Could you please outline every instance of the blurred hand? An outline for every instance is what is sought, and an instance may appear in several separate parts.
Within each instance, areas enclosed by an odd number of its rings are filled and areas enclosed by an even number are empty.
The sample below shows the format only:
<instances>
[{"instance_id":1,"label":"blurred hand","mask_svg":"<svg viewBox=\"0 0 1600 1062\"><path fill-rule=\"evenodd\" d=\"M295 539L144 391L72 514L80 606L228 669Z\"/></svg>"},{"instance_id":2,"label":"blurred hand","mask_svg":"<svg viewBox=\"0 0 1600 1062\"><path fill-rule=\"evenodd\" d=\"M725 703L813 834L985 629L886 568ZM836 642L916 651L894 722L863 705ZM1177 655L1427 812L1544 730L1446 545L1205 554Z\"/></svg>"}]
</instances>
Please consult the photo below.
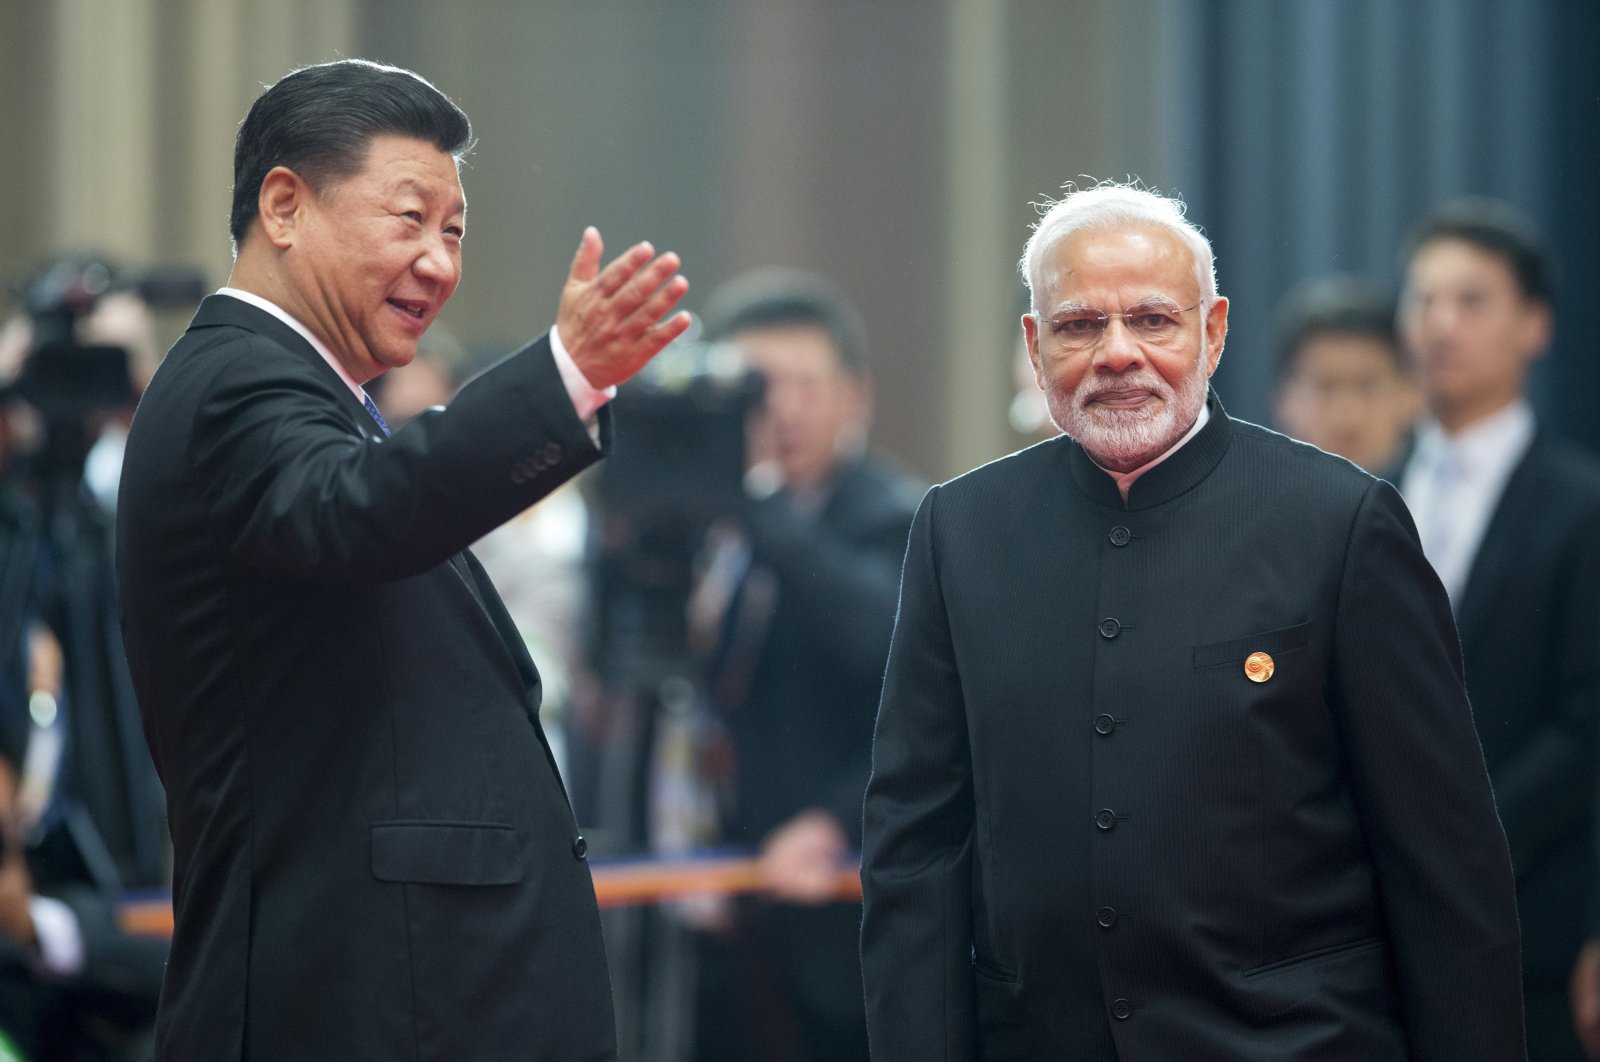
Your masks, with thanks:
<instances>
[{"instance_id":1,"label":"blurred hand","mask_svg":"<svg viewBox=\"0 0 1600 1062\"><path fill-rule=\"evenodd\" d=\"M810 810L795 816L768 835L759 858L758 867L769 893L778 899L794 903L821 904L838 898L836 884L849 850L848 840L842 828L832 815L820 810Z\"/></svg>"},{"instance_id":2,"label":"blurred hand","mask_svg":"<svg viewBox=\"0 0 1600 1062\"><path fill-rule=\"evenodd\" d=\"M1569 987L1574 1027L1582 1047L1590 1059L1600 1059L1600 939L1590 939L1581 950L1571 976Z\"/></svg>"},{"instance_id":3,"label":"blurred hand","mask_svg":"<svg viewBox=\"0 0 1600 1062\"><path fill-rule=\"evenodd\" d=\"M34 947L37 938L29 907L33 892L33 884L26 865L24 841L16 818L14 801L15 777L8 762L0 759L0 935L25 948Z\"/></svg>"},{"instance_id":4,"label":"blurred hand","mask_svg":"<svg viewBox=\"0 0 1600 1062\"><path fill-rule=\"evenodd\" d=\"M687 279L676 273L681 261L672 251L656 256L650 243L639 243L601 269L603 242L593 226L585 229L560 300L556 324L563 343L587 381L600 390L624 382L688 327L691 319L685 311L667 316L689 288Z\"/></svg>"}]
</instances>

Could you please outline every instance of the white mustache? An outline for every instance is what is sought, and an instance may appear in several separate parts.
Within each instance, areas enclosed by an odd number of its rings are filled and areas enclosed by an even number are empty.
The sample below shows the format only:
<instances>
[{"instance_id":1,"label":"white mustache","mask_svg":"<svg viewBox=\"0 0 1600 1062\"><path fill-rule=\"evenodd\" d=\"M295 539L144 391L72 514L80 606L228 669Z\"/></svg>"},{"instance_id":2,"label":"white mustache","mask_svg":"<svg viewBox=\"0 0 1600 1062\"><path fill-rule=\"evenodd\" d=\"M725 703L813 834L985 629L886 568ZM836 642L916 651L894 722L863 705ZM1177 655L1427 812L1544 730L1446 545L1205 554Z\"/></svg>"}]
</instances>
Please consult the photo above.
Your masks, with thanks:
<instances>
[{"instance_id":1,"label":"white mustache","mask_svg":"<svg viewBox=\"0 0 1600 1062\"><path fill-rule=\"evenodd\" d=\"M1091 385L1079 391L1079 404L1085 404L1107 396L1123 395L1146 392L1165 398L1170 398L1173 391L1158 378L1149 378L1121 379L1113 383L1109 383L1097 386Z\"/></svg>"}]
</instances>

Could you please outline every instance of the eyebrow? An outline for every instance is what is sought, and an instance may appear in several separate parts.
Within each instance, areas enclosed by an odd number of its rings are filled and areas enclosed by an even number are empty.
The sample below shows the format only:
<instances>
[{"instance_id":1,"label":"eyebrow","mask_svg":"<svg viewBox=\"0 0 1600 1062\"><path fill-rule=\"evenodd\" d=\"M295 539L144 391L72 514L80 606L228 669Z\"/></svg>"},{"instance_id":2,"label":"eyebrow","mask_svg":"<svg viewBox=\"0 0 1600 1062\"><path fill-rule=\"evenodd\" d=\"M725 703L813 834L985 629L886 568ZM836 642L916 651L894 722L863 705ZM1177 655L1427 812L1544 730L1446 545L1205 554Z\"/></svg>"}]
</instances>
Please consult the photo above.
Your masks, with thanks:
<instances>
[{"instance_id":1,"label":"eyebrow","mask_svg":"<svg viewBox=\"0 0 1600 1062\"><path fill-rule=\"evenodd\" d=\"M1178 307L1178 301L1163 293L1151 293L1125 306L1121 312L1158 306ZM1052 317L1067 314L1072 314L1092 311L1103 312L1100 308L1078 300L1069 300L1059 304L1047 314Z\"/></svg>"},{"instance_id":2,"label":"eyebrow","mask_svg":"<svg viewBox=\"0 0 1600 1062\"><path fill-rule=\"evenodd\" d=\"M411 193L425 200L435 199L422 184L413 178L408 177L400 180L394 189L396 194ZM452 212L464 216L466 211L466 204L464 196L455 196Z\"/></svg>"}]
</instances>

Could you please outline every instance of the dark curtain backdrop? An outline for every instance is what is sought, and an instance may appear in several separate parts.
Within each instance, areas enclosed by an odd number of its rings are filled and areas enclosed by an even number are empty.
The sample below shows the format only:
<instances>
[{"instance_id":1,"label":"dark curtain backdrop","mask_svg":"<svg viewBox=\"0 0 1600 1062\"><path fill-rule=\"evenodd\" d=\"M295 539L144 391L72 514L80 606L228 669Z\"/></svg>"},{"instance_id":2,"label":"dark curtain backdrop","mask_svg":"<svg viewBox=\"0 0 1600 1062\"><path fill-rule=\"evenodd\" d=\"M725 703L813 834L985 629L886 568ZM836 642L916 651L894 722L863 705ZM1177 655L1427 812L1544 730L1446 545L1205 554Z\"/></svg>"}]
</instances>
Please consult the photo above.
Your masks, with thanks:
<instances>
[{"instance_id":1,"label":"dark curtain backdrop","mask_svg":"<svg viewBox=\"0 0 1600 1062\"><path fill-rule=\"evenodd\" d=\"M1546 0L1512 5L1495 0L1321 0L1287 3L1270 0L1196 0L1153 5L1146 11L1163 53L1161 155L1216 249L1223 291L1233 299L1232 331L1217 383L1231 410L1250 419L1266 420L1272 314L1279 296L1302 278L1333 271L1359 272L1391 285L1400 280L1396 250L1408 227L1434 204L1462 194L1494 195L1519 205L1551 235L1562 265L1554 347L1536 375L1532 392L1537 413L1554 432L1600 450L1600 349L1589 323L1600 310L1600 278L1593 258L1600 241L1596 172L1600 162L1600 7L1591 0Z\"/></svg>"}]
</instances>

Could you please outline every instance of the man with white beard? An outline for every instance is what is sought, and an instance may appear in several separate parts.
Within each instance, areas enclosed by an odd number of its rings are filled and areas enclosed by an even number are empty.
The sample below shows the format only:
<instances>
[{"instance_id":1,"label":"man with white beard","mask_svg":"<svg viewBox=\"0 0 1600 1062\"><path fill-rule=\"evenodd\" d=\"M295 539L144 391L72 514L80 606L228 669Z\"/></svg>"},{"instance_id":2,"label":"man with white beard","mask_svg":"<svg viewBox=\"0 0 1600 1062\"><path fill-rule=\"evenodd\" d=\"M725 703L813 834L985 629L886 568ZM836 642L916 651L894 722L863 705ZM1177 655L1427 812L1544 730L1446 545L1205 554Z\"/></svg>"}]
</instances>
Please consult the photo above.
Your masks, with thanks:
<instances>
[{"instance_id":1,"label":"man with white beard","mask_svg":"<svg viewBox=\"0 0 1600 1062\"><path fill-rule=\"evenodd\" d=\"M1343 461L1227 415L1208 385L1227 336L1228 301L1217 293L1209 244L1177 202L1136 187L1104 185L1069 194L1042 216L1021 263L1033 300L1022 322L1036 378L1064 434L929 490L913 525L874 745L874 771L865 803L863 969L874 1060L1069 1058L1086 1062L1359 1059L1380 1062L1524 1059L1513 875L1465 694L1449 605L1396 491Z\"/></svg>"}]
</instances>

